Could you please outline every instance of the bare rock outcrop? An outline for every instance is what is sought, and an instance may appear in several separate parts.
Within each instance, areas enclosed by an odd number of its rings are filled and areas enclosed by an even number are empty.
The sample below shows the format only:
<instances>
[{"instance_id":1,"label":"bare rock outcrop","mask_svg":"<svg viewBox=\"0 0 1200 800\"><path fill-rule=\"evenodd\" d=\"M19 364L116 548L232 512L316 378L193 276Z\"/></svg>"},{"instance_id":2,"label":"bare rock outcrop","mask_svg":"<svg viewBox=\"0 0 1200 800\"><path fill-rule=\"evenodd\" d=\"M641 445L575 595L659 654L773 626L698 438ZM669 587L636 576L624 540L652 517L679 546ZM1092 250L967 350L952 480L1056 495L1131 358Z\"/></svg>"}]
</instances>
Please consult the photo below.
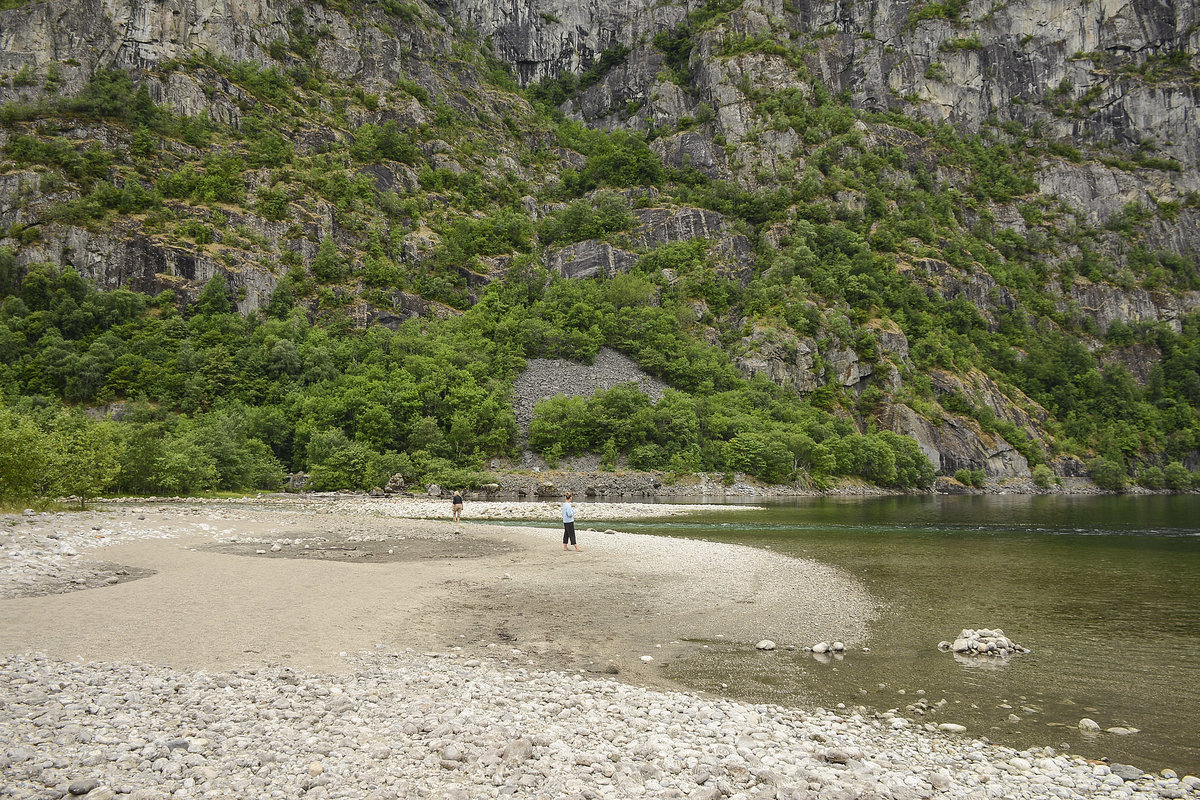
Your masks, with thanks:
<instances>
[{"instance_id":1,"label":"bare rock outcrop","mask_svg":"<svg viewBox=\"0 0 1200 800\"><path fill-rule=\"evenodd\" d=\"M981 469L990 477L1002 478L1029 476L1028 460L1000 436L985 432L973 419L947 414L934 421L927 419L902 403L888 406L880 420L888 428L914 439L938 471L952 473L960 469Z\"/></svg>"},{"instance_id":2,"label":"bare rock outcrop","mask_svg":"<svg viewBox=\"0 0 1200 800\"><path fill-rule=\"evenodd\" d=\"M633 383L656 403L663 395L666 385L642 371L632 359L610 348L601 348L591 365L562 359L528 359L526 370L514 382L513 397L514 411L522 431L527 434L536 404L542 400L557 396L578 397L589 397L600 391L626 383Z\"/></svg>"}]
</instances>

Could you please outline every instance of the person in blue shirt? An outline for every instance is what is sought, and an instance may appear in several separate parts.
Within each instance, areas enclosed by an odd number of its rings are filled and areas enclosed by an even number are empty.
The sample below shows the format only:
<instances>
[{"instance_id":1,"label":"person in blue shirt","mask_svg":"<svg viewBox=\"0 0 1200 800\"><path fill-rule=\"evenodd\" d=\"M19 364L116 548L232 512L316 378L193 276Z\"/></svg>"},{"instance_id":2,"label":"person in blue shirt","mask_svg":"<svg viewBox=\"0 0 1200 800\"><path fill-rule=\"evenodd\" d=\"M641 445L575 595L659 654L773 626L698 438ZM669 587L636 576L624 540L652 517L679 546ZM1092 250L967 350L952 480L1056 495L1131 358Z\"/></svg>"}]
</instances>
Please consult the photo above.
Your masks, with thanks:
<instances>
[{"instance_id":1,"label":"person in blue shirt","mask_svg":"<svg viewBox=\"0 0 1200 800\"><path fill-rule=\"evenodd\" d=\"M564 527L563 546L564 550L569 550L568 543L576 548L574 550L581 550L576 543L574 524L575 515L573 507L571 503L572 497L572 493L566 492L566 500L562 506L562 516Z\"/></svg>"}]
</instances>

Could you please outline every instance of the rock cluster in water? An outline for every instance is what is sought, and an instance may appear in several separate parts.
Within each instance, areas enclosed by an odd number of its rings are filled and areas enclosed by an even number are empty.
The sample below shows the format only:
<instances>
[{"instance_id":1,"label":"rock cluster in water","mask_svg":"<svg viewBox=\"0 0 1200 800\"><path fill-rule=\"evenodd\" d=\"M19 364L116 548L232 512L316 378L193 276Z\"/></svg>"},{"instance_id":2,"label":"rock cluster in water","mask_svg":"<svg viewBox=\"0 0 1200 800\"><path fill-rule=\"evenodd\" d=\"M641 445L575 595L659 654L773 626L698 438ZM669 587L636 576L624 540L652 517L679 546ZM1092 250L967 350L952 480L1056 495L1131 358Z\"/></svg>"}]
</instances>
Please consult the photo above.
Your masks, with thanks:
<instances>
[{"instance_id":1,"label":"rock cluster in water","mask_svg":"<svg viewBox=\"0 0 1200 800\"><path fill-rule=\"evenodd\" d=\"M938 646L941 651L951 651L958 654L1000 656L1007 656L1017 653L1027 653L1031 651L1019 645L1008 638L1000 628L982 628L980 629L963 629L959 635L953 642L941 641Z\"/></svg>"}]
</instances>

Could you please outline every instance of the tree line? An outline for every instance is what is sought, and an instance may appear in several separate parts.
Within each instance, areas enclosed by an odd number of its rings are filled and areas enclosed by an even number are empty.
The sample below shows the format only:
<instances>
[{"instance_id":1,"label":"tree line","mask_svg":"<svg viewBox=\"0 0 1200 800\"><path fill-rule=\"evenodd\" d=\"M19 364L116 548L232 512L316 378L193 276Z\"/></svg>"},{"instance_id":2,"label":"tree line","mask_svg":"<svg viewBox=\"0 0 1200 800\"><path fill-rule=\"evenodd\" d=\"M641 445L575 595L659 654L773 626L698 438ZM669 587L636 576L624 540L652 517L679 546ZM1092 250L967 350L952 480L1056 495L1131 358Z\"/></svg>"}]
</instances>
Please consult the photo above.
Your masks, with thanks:
<instances>
[{"instance_id":1,"label":"tree line","mask_svg":"<svg viewBox=\"0 0 1200 800\"><path fill-rule=\"evenodd\" d=\"M306 471L314 489L369 489L400 473L411 484L431 482L477 485L489 481L484 465L489 458L515 456L523 443L511 405L512 384L528 357L565 357L589 362L602 344L619 347L676 388L656 404L630 386L601 393L581 416L570 401L543 403L536 411L529 444L551 459L595 449L604 452L608 469L626 465L685 474L693 471L744 472L772 482L799 479L820 483L835 475L853 475L891 486L928 486L934 472L912 441L886 433L857 434L851 425L762 380L744 380L721 350L692 341L671 304L654 299L646 280L636 275L585 282L554 279L535 266L487 289L479 303L457 318L410 320L395 329L353 326L343 316L314 325L302 309L277 306L275 313L237 314L222 277L212 279L189 308L180 311L169 292L155 297L122 289L100 293L70 269L45 264L17 270L10 254L0 254L0 385L5 408L0 423L7 446L0 495L7 502L39 495L171 494L280 488L287 472Z\"/></svg>"}]
</instances>

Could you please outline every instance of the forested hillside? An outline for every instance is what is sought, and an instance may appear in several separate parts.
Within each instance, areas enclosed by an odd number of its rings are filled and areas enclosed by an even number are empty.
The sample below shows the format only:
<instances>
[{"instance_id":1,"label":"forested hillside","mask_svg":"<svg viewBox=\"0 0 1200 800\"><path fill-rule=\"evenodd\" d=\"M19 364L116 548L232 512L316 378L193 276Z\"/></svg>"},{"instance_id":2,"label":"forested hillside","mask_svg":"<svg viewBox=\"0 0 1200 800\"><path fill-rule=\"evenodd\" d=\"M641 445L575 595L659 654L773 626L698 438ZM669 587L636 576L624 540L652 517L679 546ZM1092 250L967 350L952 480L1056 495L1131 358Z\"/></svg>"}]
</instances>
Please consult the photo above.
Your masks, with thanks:
<instances>
[{"instance_id":1,"label":"forested hillside","mask_svg":"<svg viewBox=\"0 0 1200 800\"><path fill-rule=\"evenodd\" d=\"M1098 27L1096 49L1059 58L1071 81L1042 66L1010 86L999 45L1051 52L1069 40L1025 31L1020 12L920 4L902 18L885 2L877 18L821 19L825 11L750 1L600 8L595 19L532 3L507 21L465 3L456 9L395 1L225 4L216 0L122 0L116 4L8 1L0 21L0 503L41 496L279 488L289 472L310 472L312 489L374 488L398 472L410 483L484 484L491 463L510 464L528 447L551 465L568 456L597 453L604 468L723 473L824 488L846 475L891 488L928 488L938 472L970 482L1089 473L1103 487L1189 488L1200 442L1200 163L1185 121L1197 114L1196 21L1157 18L1154 46L1129 49L1130 26ZM540 404L526 439L512 411L512 385L529 357L590 361L604 345L621 351L671 388L656 402L632 386ZM990 110L982 114L973 71L992 58Z\"/></svg>"}]
</instances>

